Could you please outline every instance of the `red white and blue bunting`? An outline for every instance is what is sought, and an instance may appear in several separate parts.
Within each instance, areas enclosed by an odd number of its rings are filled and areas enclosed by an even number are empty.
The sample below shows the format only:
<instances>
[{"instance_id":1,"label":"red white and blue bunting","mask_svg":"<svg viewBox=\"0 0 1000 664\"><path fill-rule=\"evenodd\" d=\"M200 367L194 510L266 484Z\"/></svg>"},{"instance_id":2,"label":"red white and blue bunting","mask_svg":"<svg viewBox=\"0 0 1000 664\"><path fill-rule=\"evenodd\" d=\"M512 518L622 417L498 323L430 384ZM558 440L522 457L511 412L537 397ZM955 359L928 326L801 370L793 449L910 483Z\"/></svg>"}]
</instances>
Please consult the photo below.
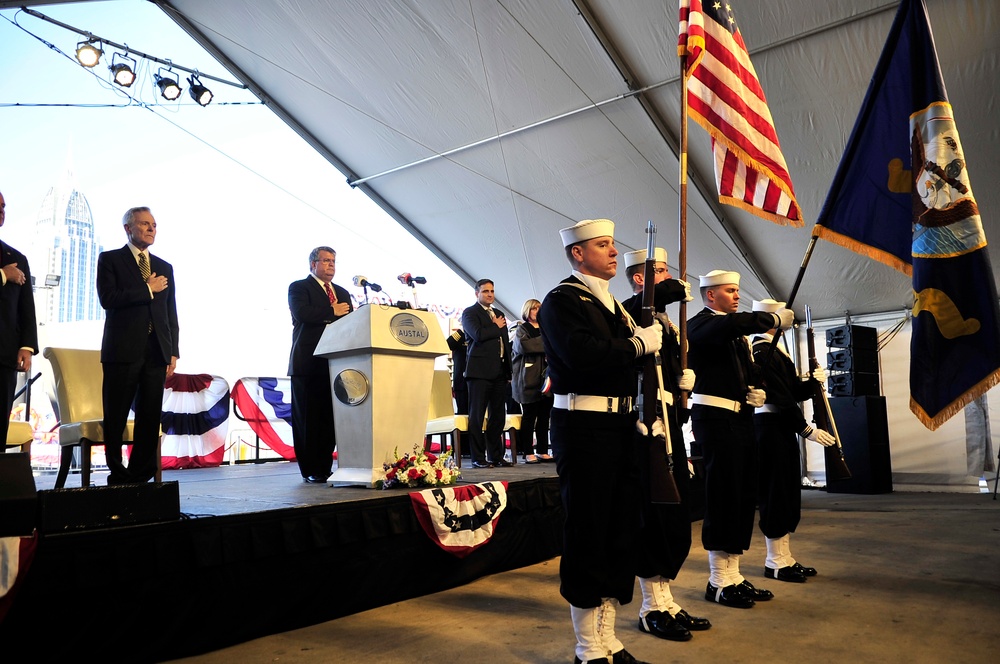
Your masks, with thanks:
<instances>
[{"instance_id":1,"label":"red white and blue bunting","mask_svg":"<svg viewBox=\"0 0 1000 664\"><path fill-rule=\"evenodd\" d=\"M164 392L161 425L164 434L162 446L162 469L176 469L219 466L223 460L228 429L229 405L229 385L223 378L206 374L191 375L175 373L166 380Z\"/></svg>"},{"instance_id":2,"label":"red white and blue bunting","mask_svg":"<svg viewBox=\"0 0 1000 664\"><path fill-rule=\"evenodd\" d=\"M430 489L410 494L417 518L427 535L441 548L459 558L463 558L488 542L495 532L500 515L507 506L507 481L499 481L453 487Z\"/></svg>"},{"instance_id":3,"label":"red white and blue bunting","mask_svg":"<svg viewBox=\"0 0 1000 664\"><path fill-rule=\"evenodd\" d=\"M246 377L238 380L232 391L232 396L239 413L264 444L285 459L292 460L296 459L293 445L291 422L291 380L287 377L278 378L270 377Z\"/></svg>"}]
</instances>

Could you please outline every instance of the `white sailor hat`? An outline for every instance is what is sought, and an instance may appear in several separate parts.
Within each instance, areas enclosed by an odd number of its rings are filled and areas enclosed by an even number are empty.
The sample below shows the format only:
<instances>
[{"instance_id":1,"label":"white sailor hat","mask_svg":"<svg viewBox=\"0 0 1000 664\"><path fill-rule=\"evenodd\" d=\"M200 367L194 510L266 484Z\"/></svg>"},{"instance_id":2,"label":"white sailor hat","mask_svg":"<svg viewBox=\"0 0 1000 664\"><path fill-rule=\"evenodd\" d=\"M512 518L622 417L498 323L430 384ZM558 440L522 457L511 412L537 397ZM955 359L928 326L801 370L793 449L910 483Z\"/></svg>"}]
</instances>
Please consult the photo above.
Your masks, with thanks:
<instances>
[{"instance_id":1,"label":"white sailor hat","mask_svg":"<svg viewBox=\"0 0 1000 664\"><path fill-rule=\"evenodd\" d=\"M568 228L560 229L560 234L564 247L595 238L614 235L614 222L608 219L597 219L593 220L583 220Z\"/></svg>"},{"instance_id":2,"label":"white sailor hat","mask_svg":"<svg viewBox=\"0 0 1000 664\"><path fill-rule=\"evenodd\" d=\"M732 271L714 270L705 275L699 275L699 287L702 288L716 286L726 284L734 284L738 286L740 281L740 274Z\"/></svg>"},{"instance_id":3,"label":"white sailor hat","mask_svg":"<svg viewBox=\"0 0 1000 664\"><path fill-rule=\"evenodd\" d=\"M779 310L785 308L786 302L779 302L769 298L759 301L753 300L752 311L759 312L775 313Z\"/></svg>"},{"instance_id":4,"label":"white sailor hat","mask_svg":"<svg viewBox=\"0 0 1000 664\"><path fill-rule=\"evenodd\" d=\"M625 253L624 258L625 267L628 268L645 262L647 255L647 250L643 249ZM661 247L654 248L654 258L655 262L661 262L666 263L668 258L666 250Z\"/></svg>"}]
</instances>

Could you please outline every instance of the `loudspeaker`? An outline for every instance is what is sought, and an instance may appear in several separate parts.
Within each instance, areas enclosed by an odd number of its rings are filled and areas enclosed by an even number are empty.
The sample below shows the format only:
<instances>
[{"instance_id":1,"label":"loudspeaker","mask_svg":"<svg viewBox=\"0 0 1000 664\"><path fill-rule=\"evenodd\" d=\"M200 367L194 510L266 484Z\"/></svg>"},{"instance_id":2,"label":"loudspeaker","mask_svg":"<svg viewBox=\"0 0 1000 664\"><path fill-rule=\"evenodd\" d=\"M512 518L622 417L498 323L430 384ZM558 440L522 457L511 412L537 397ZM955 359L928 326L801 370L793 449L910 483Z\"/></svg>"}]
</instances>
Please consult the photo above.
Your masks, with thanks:
<instances>
[{"instance_id":1,"label":"loudspeaker","mask_svg":"<svg viewBox=\"0 0 1000 664\"><path fill-rule=\"evenodd\" d=\"M892 492L891 462L889 445L886 404L885 397L865 396L854 398L829 398L831 410L843 447L845 461L853 477L847 479L827 482L826 491L832 493L880 494Z\"/></svg>"},{"instance_id":2,"label":"loudspeaker","mask_svg":"<svg viewBox=\"0 0 1000 664\"><path fill-rule=\"evenodd\" d=\"M25 453L0 453L0 537L29 536L33 533L36 523L36 513L37 493L30 465L29 455Z\"/></svg>"},{"instance_id":3,"label":"loudspeaker","mask_svg":"<svg viewBox=\"0 0 1000 664\"><path fill-rule=\"evenodd\" d=\"M45 490L39 492L39 529L44 533L54 533L75 531L93 528L109 528L180 520L178 481L158 483L130 484L95 487Z\"/></svg>"},{"instance_id":4,"label":"loudspeaker","mask_svg":"<svg viewBox=\"0 0 1000 664\"><path fill-rule=\"evenodd\" d=\"M844 373L842 374L829 374L828 379L828 391L831 396L836 397L880 396L878 374L858 373Z\"/></svg>"},{"instance_id":5,"label":"loudspeaker","mask_svg":"<svg viewBox=\"0 0 1000 664\"><path fill-rule=\"evenodd\" d=\"M826 346L833 348L846 348L850 347L869 350L877 350L877 328L849 325L844 325L826 330Z\"/></svg>"},{"instance_id":6,"label":"loudspeaker","mask_svg":"<svg viewBox=\"0 0 1000 664\"><path fill-rule=\"evenodd\" d=\"M879 374L878 353L874 350L850 347L846 349L834 350L827 353L827 371L836 371Z\"/></svg>"}]
</instances>

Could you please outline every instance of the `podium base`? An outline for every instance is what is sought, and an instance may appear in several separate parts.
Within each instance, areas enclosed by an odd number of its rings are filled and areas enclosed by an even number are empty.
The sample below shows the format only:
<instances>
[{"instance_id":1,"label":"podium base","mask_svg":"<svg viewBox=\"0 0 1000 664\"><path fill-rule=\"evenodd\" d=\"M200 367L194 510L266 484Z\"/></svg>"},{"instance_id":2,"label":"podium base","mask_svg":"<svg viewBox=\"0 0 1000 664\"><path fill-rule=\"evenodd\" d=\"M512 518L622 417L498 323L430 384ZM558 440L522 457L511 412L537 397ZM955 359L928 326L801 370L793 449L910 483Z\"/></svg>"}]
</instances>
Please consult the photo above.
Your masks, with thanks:
<instances>
[{"instance_id":1,"label":"podium base","mask_svg":"<svg viewBox=\"0 0 1000 664\"><path fill-rule=\"evenodd\" d=\"M381 477L382 473L381 468L377 471L372 469L360 468L336 468L328 481L328 485L335 487L356 486L363 486L369 488L375 488L375 481Z\"/></svg>"}]
</instances>

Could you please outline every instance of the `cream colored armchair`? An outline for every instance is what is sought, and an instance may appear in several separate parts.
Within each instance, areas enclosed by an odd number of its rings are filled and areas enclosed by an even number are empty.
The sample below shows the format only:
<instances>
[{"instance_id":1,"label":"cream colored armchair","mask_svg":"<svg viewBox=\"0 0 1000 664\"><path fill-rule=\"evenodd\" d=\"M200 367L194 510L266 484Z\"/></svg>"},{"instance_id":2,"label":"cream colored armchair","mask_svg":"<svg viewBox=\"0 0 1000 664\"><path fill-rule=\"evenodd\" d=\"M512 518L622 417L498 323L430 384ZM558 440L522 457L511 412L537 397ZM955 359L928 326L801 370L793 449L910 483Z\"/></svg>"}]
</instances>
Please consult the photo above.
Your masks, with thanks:
<instances>
[{"instance_id":1,"label":"cream colored armchair","mask_svg":"<svg viewBox=\"0 0 1000 664\"><path fill-rule=\"evenodd\" d=\"M81 487L89 487L91 470L91 450L94 445L104 445L102 392L103 370L100 360L100 351L46 347L42 353L51 365L51 375L60 418L59 439L62 448L60 465L55 484L55 488L62 488L65 484L72 460L74 447L81 446ZM162 481L160 458L162 434L158 440L156 482ZM133 440L133 420L129 419L123 438L126 443Z\"/></svg>"},{"instance_id":2,"label":"cream colored armchair","mask_svg":"<svg viewBox=\"0 0 1000 664\"><path fill-rule=\"evenodd\" d=\"M468 416L455 414L450 374L449 370L435 370L432 382L431 397L429 407L428 419L425 431L425 450L429 449L431 438L435 436L440 436L440 450L443 454L447 446L446 437L449 441L457 467L461 467L461 458L460 432L468 432Z\"/></svg>"},{"instance_id":3,"label":"cream colored armchair","mask_svg":"<svg viewBox=\"0 0 1000 664\"><path fill-rule=\"evenodd\" d=\"M445 437L449 438L457 466L461 467L462 453L459 433L469 433L469 416L465 414L455 414L450 373L446 370L434 370L427 425L425 431L425 450L429 449L431 437L440 436L442 453L446 449ZM505 418L504 431L505 437L510 440L511 461L516 464L517 444L516 434L520 427L522 415L518 414L507 414ZM484 420L484 429L488 421L488 415Z\"/></svg>"}]
</instances>

